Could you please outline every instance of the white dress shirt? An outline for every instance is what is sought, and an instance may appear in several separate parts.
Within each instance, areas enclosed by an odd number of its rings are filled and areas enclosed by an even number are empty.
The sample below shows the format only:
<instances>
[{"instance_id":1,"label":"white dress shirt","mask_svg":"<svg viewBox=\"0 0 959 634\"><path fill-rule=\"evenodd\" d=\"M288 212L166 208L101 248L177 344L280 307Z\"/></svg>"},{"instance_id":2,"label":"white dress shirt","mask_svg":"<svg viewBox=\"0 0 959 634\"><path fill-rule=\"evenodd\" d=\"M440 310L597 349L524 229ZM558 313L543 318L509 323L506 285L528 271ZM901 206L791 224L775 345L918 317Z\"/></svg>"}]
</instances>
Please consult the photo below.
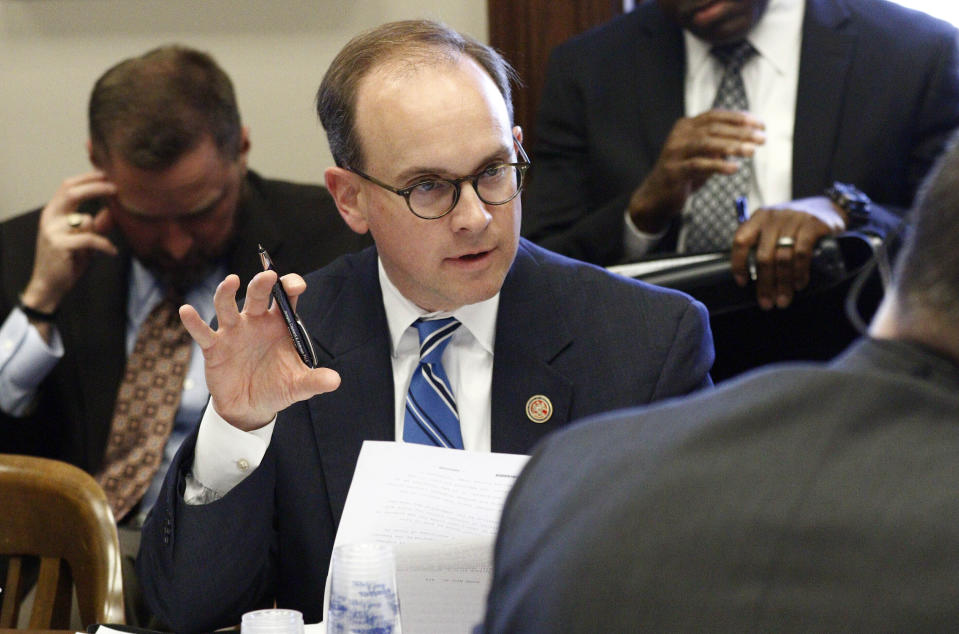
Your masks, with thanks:
<instances>
[{"instance_id":1,"label":"white dress shirt","mask_svg":"<svg viewBox=\"0 0 959 634\"><path fill-rule=\"evenodd\" d=\"M491 451L491 388L495 327L500 293L485 301L461 307L451 313L427 313L404 297L389 279L382 265L378 260L379 278L390 336L394 391L394 438L402 443L405 414L405 401L411 379L419 360L418 334L413 324L419 317L456 317L463 325L455 331L442 357L443 366L450 380L459 413L464 449L474 451ZM251 473L260 464L272 437L276 419L264 427L252 432L245 432L235 428L218 415L213 407L207 407L200 424L192 472L186 479L185 501L192 504L206 503L224 495Z\"/></svg>"},{"instance_id":2,"label":"white dress shirt","mask_svg":"<svg viewBox=\"0 0 959 634\"><path fill-rule=\"evenodd\" d=\"M26 416L39 386L64 355L62 340L56 327L51 327L51 342L47 343L19 308L13 308L0 328L0 410L11 416L20 417Z\"/></svg>"},{"instance_id":3,"label":"white dress shirt","mask_svg":"<svg viewBox=\"0 0 959 634\"><path fill-rule=\"evenodd\" d=\"M805 4L804 0L770 0L765 12L747 38L757 52L742 67L742 76L750 111L765 123L766 143L757 148L753 161L753 175L748 194L748 208L752 210L767 205L789 201L792 196L792 151L802 32ZM683 30L686 55L685 94L685 116L692 117L711 109L723 72L723 65L709 52L712 45ZM627 259L636 259L650 251L666 233L651 234L640 231L632 222L627 211L625 217L624 245ZM679 239L680 252L686 234L681 229Z\"/></svg>"}]
</instances>

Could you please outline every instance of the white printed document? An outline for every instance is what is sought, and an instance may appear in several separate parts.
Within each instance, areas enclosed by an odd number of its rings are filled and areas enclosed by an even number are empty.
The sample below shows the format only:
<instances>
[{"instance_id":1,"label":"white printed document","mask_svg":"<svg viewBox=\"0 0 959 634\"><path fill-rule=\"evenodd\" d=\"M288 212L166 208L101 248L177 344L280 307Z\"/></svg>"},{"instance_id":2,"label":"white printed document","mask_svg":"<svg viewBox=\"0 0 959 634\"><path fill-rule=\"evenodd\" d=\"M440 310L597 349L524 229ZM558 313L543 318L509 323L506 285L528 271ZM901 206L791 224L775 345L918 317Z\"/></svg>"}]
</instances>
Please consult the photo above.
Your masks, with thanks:
<instances>
[{"instance_id":1,"label":"white printed document","mask_svg":"<svg viewBox=\"0 0 959 634\"><path fill-rule=\"evenodd\" d=\"M414 634L426 632L469 632L482 619L492 572L493 543L505 498L529 457L524 455L472 452L385 441L365 441L361 450L335 541L335 546L352 543L377 542L394 544L403 634Z\"/></svg>"}]
</instances>

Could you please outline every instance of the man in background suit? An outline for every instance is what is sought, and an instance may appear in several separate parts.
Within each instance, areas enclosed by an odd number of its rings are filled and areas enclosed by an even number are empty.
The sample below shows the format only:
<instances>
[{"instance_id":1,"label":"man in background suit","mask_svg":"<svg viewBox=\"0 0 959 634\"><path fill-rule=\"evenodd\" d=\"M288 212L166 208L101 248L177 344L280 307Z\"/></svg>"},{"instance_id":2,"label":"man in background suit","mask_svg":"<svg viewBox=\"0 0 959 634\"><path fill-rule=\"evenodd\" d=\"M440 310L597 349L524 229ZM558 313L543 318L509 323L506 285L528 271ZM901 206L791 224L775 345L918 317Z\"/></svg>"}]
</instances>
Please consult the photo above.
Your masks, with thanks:
<instances>
[{"instance_id":1,"label":"man in background suit","mask_svg":"<svg viewBox=\"0 0 959 634\"><path fill-rule=\"evenodd\" d=\"M821 237L856 227L882 235L911 202L917 185L959 121L959 53L956 30L945 23L881 0L748 0L712 2L697 0L653 0L641 3L634 11L556 48L550 59L537 122L536 171L526 195L523 235L555 251L604 266L638 259L648 254L686 251L691 201L712 174L734 174L744 158L752 157L752 175L745 193L754 212L717 250L732 248L732 271L740 286L748 282L748 253L754 248L757 268L756 294L761 308L786 307L809 281L811 252ZM710 53L711 46L729 44L746 39L756 52L741 65L749 112L711 109L724 68ZM861 219L823 195L838 180L874 200L871 220ZM735 226L735 211L730 203L727 215Z\"/></svg>"},{"instance_id":2,"label":"man in background suit","mask_svg":"<svg viewBox=\"0 0 959 634\"><path fill-rule=\"evenodd\" d=\"M231 81L208 54L178 46L165 46L117 64L98 80L90 96L88 152L95 170L65 180L45 207L0 224L0 363L0 451L38 454L65 460L99 476L104 470L112 417L126 362L148 313L170 292L189 299L208 319L213 317L212 291L229 269L248 281L261 268L256 244L267 247L284 269L315 268L368 242L342 224L329 193L324 188L266 179L247 169L250 135L242 125ZM195 348L162 462L150 485L127 511L111 500L117 521L135 532L159 491L164 473L179 444L194 426L207 398L201 355Z\"/></svg>"},{"instance_id":3,"label":"man in background suit","mask_svg":"<svg viewBox=\"0 0 959 634\"><path fill-rule=\"evenodd\" d=\"M791 364L759 371L709 392L659 406L607 414L553 435L536 451L508 497L498 535L485 632L764 631L948 631L959 622L959 493L959 261L955 246L959 231L959 144L953 141L920 191L911 219L915 223L894 271L893 282L866 336L830 364Z\"/></svg>"},{"instance_id":4,"label":"man in background suit","mask_svg":"<svg viewBox=\"0 0 959 634\"><path fill-rule=\"evenodd\" d=\"M384 25L353 38L334 60L320 87L316 104L338 166L327 169L326 182L344 219L355 231L372 233L376 246L303 277L288 275L283 281L314 344L320 367L310 370L296 354L283 321L268 301L275 273L260 274L250 283L242 311L233 302L240 280L230 275L216 291L217 330L211 329L190 306L180 310L185 325L204 351L211 402L196 434L183 444L147 524L138 562L151 606L178 631L204 630L236 623L247 610L272 604L301 610L308 622L322 620L323 593L334 537L363 440L423 441L410 436L419 353L417 328L422 320L453 317L457 326L441 359L458 415L455 446L474 451L526 452L546 433L587 412L685 394L710 383L711 343L703 306L676 292L651 287L551 253L519 239L519 194L527 166L520 127L513 125L508 66L494 50L434 22L410 21Z\"/></svg>"}]
</instances>

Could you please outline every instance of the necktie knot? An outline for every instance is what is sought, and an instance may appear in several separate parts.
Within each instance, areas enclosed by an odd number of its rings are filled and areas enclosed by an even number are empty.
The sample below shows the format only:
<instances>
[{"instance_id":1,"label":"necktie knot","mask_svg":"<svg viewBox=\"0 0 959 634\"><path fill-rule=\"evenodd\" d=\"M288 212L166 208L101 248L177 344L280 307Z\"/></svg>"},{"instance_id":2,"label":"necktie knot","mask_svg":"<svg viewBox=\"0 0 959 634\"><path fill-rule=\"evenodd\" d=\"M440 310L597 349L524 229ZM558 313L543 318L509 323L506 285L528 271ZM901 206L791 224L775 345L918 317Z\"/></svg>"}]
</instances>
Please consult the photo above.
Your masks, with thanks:
<instances>
[{"instance_id":1,"label":"necktie knot","mask_svg":"<svg viewBox=\"0 0 959 634\"><path fill-rule=\"evenodd\" d=\"M178 314L178 309L184 302L182 296L171 293L166 295L151 311L144 322L142 328L149 333L149 337L138 337L138 344L142 338L147 341L168 342L178 342L189 341L189 335L183 326Z\"/></svg>"},{"instance_id":2,"label":"necktie knot","mask_svg":"<svg viewBox=\"0 0 959 634\"><path fill-rule=\"evenodd\" d=\"M452 317L447 318L427 320L419 319L413 323L418 332L420 344L419 353L421 363L437 364L441 362L442 355L456 329L460 326L460 322Z\"/></svg>"},{"instance_id":3,"label":"necktie knot","mask_svg":"<svg viewBox=\"0 0 959 634\"><path fill-rule=\"evenodd\" d=\"M742 67L748 59L758 51L746 40L717 45L711 48L710 53L717 58L724 67L727 74L732 73L739 73Z\"/></svg>"}]
</instances>

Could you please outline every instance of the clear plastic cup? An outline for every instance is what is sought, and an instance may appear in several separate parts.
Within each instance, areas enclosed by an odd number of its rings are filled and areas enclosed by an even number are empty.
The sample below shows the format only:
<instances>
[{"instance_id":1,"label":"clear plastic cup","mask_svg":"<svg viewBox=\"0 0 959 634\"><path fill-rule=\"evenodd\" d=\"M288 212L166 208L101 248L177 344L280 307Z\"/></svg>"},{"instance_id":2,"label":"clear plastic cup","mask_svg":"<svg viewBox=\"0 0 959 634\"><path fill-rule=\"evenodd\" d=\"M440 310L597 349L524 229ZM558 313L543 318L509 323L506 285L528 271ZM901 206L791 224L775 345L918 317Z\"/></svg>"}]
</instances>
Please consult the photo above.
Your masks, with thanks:
<instances>
[{"instance_id":1,"label":"clear plastic cup","mask_svg":"<svg viewBox=\"0 0 959 634\"><path fill-rule=\"evenodd\" d=\"M303 615L300 611L288 609L263 609L246 613L242 616L241 627L241 634L304 634L304 629Z\"/></svg>"},{"instance_id":2,"label":"clear plastic cup","mask_svg":"<svg viewBox=\"0 0 959 634\"><path fill-rule=\"evenodd\" d=\"M388 544L364 543L344 545L336 548L332 555L329 610L326 621L326 634L399 634L401 630L399 605L395 574L395 562L392 546Z\"/></svg>"}]
</instances>

